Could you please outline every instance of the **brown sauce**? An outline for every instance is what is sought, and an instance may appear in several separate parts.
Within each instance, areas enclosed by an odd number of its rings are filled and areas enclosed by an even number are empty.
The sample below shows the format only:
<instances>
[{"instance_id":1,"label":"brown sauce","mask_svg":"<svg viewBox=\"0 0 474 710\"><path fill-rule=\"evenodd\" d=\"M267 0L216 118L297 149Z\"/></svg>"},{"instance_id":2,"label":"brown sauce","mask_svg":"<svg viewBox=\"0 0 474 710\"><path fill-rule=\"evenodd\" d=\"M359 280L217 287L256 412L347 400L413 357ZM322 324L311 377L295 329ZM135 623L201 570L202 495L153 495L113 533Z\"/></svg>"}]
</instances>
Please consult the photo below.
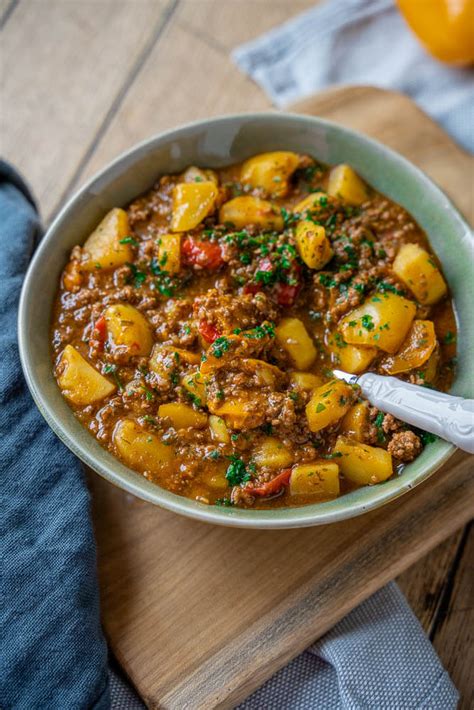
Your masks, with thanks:
<instances>
[{"instance_id":1,"label":"brown sauce","mask_svg":"<svg viewBox=\"0 0 474 710\"><path fill-rule=\"evenodd\" d=\"M155 186L100 228L114 251L110 262L97 238L75 248L63 274L53 313L52 342L55 373L59 384L79 420L102 445L148 479L173 492L209 504L264 508L300 505L330 499L364 483L374 483L398 472L419 454L430 438L363 403L355 389L334 385L331 369L352 366L354 372L373 371L394 375L415 383L446 391L452 381L456 350L456 327L449 291L430 295L443 280L425 234L406 211L366 185L349 171L349 182L308 156L293 156L291 167L270 158L260 166L239 165L216 171L189 170L182 174L160 177ZM429 254L429 266L423 261L414 283L393 264L406 244L416 244ZM407 309L407 330L397 346L386 344L398 334L390 320L377 322L377 309L395 300ZM102 378L96 383L72 357L70 345ZM229 202L239 198L258 198L245 223L242 204ZM352 469L360 447L366 447L366 472ZM310 195L310 207L294 209ZM350 320L361 306L369 311ZM298 341L301 329L309 341ZM193 204L192 187L199 193ZM227 217L236 214L237 226Z\"/></svg>"}]
</instances>

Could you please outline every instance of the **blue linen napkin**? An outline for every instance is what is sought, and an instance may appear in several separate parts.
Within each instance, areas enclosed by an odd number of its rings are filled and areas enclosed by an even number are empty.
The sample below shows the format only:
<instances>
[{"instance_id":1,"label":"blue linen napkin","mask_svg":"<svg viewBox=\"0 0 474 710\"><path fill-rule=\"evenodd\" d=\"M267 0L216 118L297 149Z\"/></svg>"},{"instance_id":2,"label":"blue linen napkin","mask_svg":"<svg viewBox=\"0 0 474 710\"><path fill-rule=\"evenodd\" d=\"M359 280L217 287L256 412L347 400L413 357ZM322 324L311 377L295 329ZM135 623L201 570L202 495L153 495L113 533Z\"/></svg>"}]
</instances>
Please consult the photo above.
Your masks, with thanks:
<instances>
[{"instance_id":1,"label":"blue linen napkin","mask_svg":"<svg viewBox=\"0 0 474 710\"><path fill-rule=\"evenodd\" d=\"M0 638L2 653L0 692L2 710L107 710L139 710L144 705L114 670L107 670L107 654L99 617L95 546L89 510L89 497L80 463L52 433L35 407L22 376L16 341L16 321L18 297L26 268L40 235L40 225L32 199L24 183L7 164L0 162L0 342L2 357L0 364L0 430L4 468L1 493L3 515L0 536L2 563ZM394 583L390 584L352 612L331 631L262 686L239 707L246 710L293 710L373 708L454 710L458 694L410 608Z\"/></svg>"},{"instance_id":2,"label":"blue linen napkin","mask_svg":"<svg viewBox=\"0 0 474 710\"><path fill-rule=\"evenodd\" d=\"M474 153L474 72L472 68L458 68L445 65L432 58L420 44L397 9L393 0L328 0L299 15L264 35L235 49L232 55L239 68L254 79L279 108L306 97L331 85L364 84L400 91L410 96L429 114L442 125L465 148Z\"/></svg>"},{"instance_id":3,"label":"blue linen napkin","mask_svg":"<svg viewBox=\"0 0 474 710\"><path fill-rule=\"evenodd\" d=\"M89 498L81 464L53 434L34 405L21 372L17 342L17 309L19 295L26 268L41 234L39 220L34 203L26 186L10 166L0 160L0 434L2 467L0 544L1 568L0 646L1 650L0 705L4 710L106 710L109 706L107 675L107 650L100 626L95 546L89 510Z\"/></svg>"}]
</instances>

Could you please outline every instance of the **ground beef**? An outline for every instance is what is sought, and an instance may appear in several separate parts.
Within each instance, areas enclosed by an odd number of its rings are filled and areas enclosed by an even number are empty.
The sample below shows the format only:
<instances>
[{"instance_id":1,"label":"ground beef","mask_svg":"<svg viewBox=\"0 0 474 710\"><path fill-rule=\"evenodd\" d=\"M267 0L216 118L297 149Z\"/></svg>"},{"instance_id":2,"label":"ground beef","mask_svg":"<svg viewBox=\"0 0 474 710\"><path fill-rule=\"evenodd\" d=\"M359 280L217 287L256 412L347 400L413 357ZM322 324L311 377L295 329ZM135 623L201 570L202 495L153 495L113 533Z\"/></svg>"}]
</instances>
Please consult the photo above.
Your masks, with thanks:
<instances>
[{"instance_id":1,"label":"ground beef","mask_svg":"<svg viewBox=\"0 0 474 710\"><path fill-rule=\"evenodd\" d=\"M215 289L211 289L204 294L196 298L194 302L194 314L196 318L216 327L220 334L229 333L235 328L248 329L252 328L266 320L273 321L277 318L277 311L275 306L269 298L263 293L240 295L234 295L221 293Z\"/></svg>"},{"instance_id":2,"label":"ground beef","mask_svg":"<svg viewBox=\"0 0 474 710\"><path fill-rule=\"evenodd\" d=\"M404 423L397 419L391 414L385 414L382 424L382 429L385 434L393 433L398 431L405 426Z\"/></svg>"},{"instance_id":3,"label":"ground beef","mask_svg":"<svg viewBox=\"0 0 474 710\"><path fill-rule=\"evenodd\" d=\"M388 450L392 455L395 458L405 463L413 460L421 453L422 445L419 437L410 430L396 432L393 436L388 446Z\"/></svg>"},{"instance_id":4,"label":"ground beef","mask_svg":"<svg viewBox=\"0 0 474 710\"><path fill-rule=\"evenodd\" d=\"M231 496L231 500L234 505L240 505L249 506L253 505L255 499L248 490L236 486L232 488Z\"/></svg>"}]
</instances>

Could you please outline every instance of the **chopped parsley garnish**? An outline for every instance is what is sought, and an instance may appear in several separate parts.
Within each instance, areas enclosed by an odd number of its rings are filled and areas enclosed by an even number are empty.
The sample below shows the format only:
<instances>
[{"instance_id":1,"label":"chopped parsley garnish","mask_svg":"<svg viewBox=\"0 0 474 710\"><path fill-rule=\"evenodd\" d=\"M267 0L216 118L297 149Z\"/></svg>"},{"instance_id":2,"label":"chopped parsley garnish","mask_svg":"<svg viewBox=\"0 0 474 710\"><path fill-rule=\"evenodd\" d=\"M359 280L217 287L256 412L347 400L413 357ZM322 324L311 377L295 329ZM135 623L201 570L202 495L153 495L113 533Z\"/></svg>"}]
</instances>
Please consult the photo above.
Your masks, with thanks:
<instances>
[{"instance_id":1,"label":"chopped parsley garnish","mask_svg":"<svg viewBox=\"0 0 474 710\"><path fill-rule=\"evenodd\" d=\"M250 339L262 339L266 336L275 337L275 328L273 323L263 323L263 324L252 329L242 334L244 337Z\"/></svg>"},{"instance_id":2,"label":"chopped parsley garnish","mask_svg":"<svg viewBox=\"0 0 474 710\"><path fill-rule=\"evenodd\" d=\"M380 443L384 443L386 439L382 426L385 416L384 412L379 412L375 419L374 424L377 429L377 441Z\"/></svg>"},{"instance_id":3,"label":"chopped parsley garnish","mask_svg":"<svg viewBox=\"0 0 474 710\"><path fill-rule=\"evenodd\" d=\"M262 283L265 285L271 285L275 282L276 278L276 270L272 270L266 271L258 270L255 275L255 281L258 283Z\"/></svg>"},{"instance_id":4,"label":"chopped parsley garnish","mask_svg":"<svg viewBox=\"0 0 474 710\"><path fill-rule=\"evenodd\" d=\"M320 403L319 402L316 408L316 413L320 413L325 410L326 410L326 406L324 404Z\"/></svg>"},{"instance_id":5,"label":"chopped parsley garnish","mask_svg":"<svg viewBox=\"0 0 474 710\"><path fill-rule=\"evenodd\" d=\"M327 288L332 288L336 286L337 286L337 282L332 277L330 274L322 273L319 276L319 283L326 287Z\"/></svg>"},{"instance_id":6,"label":"chopped parsley garnish","mask_svg":"<svg viewBox=\"0 0 474 710\"><path fill-rule=\"evenodd\" d=\"M236 456L232 455L229 458L231 462L228 467L225 476L230 486L237 486L250 480L251 476L244 461Z\"/></svg>"},{"instance_id":7,"label":"chopped parsley garnish","mask_svg":"<svg viewBox=\"0 0 474 710\"><path fill-rule=\"evenodd\" d=\"M224 336L220 336L222 337L217 338L212 345L212 352L213 356L217 358L221 358L223 354L229 350L230 345L229 340Z\"/></svg>"},{"instance_id":8,"label":"chopped parsley garnish","mask_svg":"<svg viewBox=\"0 0 474 710\"><path fill-rule=\"evenodd\" d=\"M444 344L449 345L456 343L456 334L450 331L448 331L445 335L443 341Z\"/></svg>"},{"instance_id":9,"label":"chopped parsley garnish","mask_svg":"<svg viewBox=\"0 0 474 710\"><path fill-rule=\"evenodd\" d=\"M131 272L130 278L127 280L128 282L133 281L133 285L138 288L145 282L147 277L146 273L142 271L133 263L128 262L126 264L129 268Z\"/></svg>"},{"instance_id":10,"label":"chopped parsley garnish","mask_svg":"<svg viewBox=\"0 0 474 710\"><path fill-rule=\"evenodd\" d=\"M344 340L339 332L334 333L334 340L338 348L343 348L347 346L347 344Z\"/></svg>"},{"instance_id":11,"label":"chopped parsley garnish","mask_svg":"<svg viewBox=\"0 0 474 710\"><path fill-rule=\"evenodd\" d=\"M163 258L159 261L155 258L151 260L149 265L151 273L156 277L153 283L154 288L160 292L164 296L169 297L173 296L177 287L178 283L167 271L162 268L165 265L167 258L165 254L164 261Z\"/></svg>"},{"instance_id":12,"label":"chopped parsley garnish","mask_svg":"<svg viewBox=\"0 0 474 710\"><path fill-rule=\"evenodd\" d=\"M201 399L198 396L191 392L187 391L187 396L196 407L201 407L202 405Z\"/></svg>"},{"instance_id":13,"label":"chopped parsley garnish","mask_svg":"<svg viewBox=\"0 0 474 710\"><path fill-rule=\"evenodd\" d=\"M214 504L217 506L227 507L231 507L233 504L230 498L225 497L223 498L216 499Z\"/></svg>"},{"instance_id":14,"label":"chopped parsley garnish","mask_svg":"<svg viewBox=\"0 0 474 710\"><path fill-rule=\"evenodd\" d=\"M106 364L104 368L104 374L111 374L119 390L122 391L123 389L123 385L117 374L117 369L116 365L112 364Z\"/></svg>"},{"instance_id":15,"label":"chopped parsley garnish","mask_svg":"<svg viewBox=\"0 0 474 710\"><path fill-rule=\"evenodd\" d=\"M129 236L128 236L118 241L121 244L129 244L135 247L138 247L139 244L138 243L133 237Z\"/></svg>"},{"instance_id":16,"label":"chopped parsley garnish","mask_svg":"<svg viewBox=\"0 0 474 710\"><path fill-rule=\"evenodd\" d=\"M281 215L283 219L284 224L284 228L288 228L294 224L299 220L300 216L298 213L289 212L284 206L281 210Z\"/></svg>"},{"instance_id":17,"label":"chopped parsley garnish","mask_svg":"<svg viewBox=\"0 0 474 710\"><path fill-rule=\"evenodd\" d=\"M364 328L369 331L374 330L375 326L373 322L373 317L369 314L364 314L361 318L361 323Z\"/></svg>"},{"instance_id":18,"label":"chopped parsley garnish","mask_svg":"<svg viewBox=\"0 0 474 710\"><path fill-rule=\"evenodd\" d=\"M151 401L154 399L154 393L144 385L141 385L142 390L143 390L146 401L150 402Z\"/></svg>"},{"instance_id":19,"label":"chopped parsley garnish","mask_svg":"<svg viewBox=\"0 0 474 710\"><path fill-rule=\"evenodd\" d=\"M404 296L406 292L389 283L384 281L379 281L377 285L377 290L383 293L388 292L403 296Z\"/></svg>"},{"instance_id":20,"label":"chopped parsley garnish","mask_svg":"<svg viewBox=\"0 0 474 710\"><path fill-rule=\"evenodd\" d=\"M420 429L419 434L420 438L422 442L423 446L426 446L427 444L435 442L438 438L437 436L429 432L424 431Z\"/></svg>"}]
</instances>

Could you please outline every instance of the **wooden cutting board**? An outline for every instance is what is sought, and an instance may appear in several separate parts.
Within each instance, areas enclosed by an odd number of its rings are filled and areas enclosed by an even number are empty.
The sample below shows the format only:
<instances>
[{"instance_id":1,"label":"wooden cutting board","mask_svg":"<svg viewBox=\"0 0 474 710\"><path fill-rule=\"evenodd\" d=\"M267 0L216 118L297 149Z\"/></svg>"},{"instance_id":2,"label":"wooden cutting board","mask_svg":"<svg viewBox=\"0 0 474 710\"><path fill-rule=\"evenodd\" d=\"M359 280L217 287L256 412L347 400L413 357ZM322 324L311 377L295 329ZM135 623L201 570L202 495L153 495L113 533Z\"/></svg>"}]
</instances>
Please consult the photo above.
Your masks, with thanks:
<instances>
[{"instance_id":1,"label":"wooden cutting board","mask_svg":"<svg viewBox=\"0 0 474 710\"><path fill-rule=\"evenodd\" d=\"M362 601L417 560L470 519L474 512L474 481L471 458L458 452L446 466L417 488L386 507L360 517L324 527L284 531L256 531L220 528L185 519L129 496L92 473L90 477L98 547L103 623L113 652L148 707L198 710L233 707ZM366 87L332 89L295 107L296 111L322 116L367 133L402 153L426 171L448 193L466 215L473 217L468 175L472 174L473 162L448 136L404 96Z\"/></svg>"}]
</instances>

